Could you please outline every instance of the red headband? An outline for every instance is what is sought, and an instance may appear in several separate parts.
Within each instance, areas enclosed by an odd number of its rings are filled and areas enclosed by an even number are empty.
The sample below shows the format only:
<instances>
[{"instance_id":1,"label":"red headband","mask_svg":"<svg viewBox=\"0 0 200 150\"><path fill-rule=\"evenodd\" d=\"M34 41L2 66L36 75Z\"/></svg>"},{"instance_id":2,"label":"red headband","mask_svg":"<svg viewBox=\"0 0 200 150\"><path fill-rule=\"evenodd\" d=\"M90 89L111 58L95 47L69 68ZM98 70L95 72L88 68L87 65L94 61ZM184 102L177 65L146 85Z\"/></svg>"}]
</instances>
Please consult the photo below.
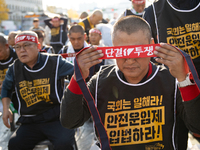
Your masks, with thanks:
<instances>
[{"instance_id":1,"label":"red headband","mask_svg":"<svg viewBox=\"0 0 200 150\"><path fill-rule=\"evenodd\" d=\"M57 18L52 18L52 21L59 21L61 19Z\"/></svg>"},{"instance_id":2,"label":"red headband","mask_svg":"<svg viewBox=\"0 0 200 150\"><path fill-rule=\"evenodd\" d=\"M96 29L91 29L89 33L99 33L97 34L102 35L100 31Z\"/></svg>"},{"instance_id":3,"label":"red headband","mask_svg":"<svg viewBox=\"0 0 200 150\"><path fill-rule=\"evenodd\" d=\"M28 41L33 42L38 44L38 38L36 36L30 35L20 35L16 37L15 40L15 44L17 44L19 42L24 41Z\"/></svg>"},{"instance_id":4,"label":"red headband","mask_svg":"<svg viewBox=\"0 0 200 150\"><path fill-rule=\"evenodd\" d=\"M132 0L133 3L138 4L144 4L145 2L145 0Z\"/></svg>"}]
</instances>

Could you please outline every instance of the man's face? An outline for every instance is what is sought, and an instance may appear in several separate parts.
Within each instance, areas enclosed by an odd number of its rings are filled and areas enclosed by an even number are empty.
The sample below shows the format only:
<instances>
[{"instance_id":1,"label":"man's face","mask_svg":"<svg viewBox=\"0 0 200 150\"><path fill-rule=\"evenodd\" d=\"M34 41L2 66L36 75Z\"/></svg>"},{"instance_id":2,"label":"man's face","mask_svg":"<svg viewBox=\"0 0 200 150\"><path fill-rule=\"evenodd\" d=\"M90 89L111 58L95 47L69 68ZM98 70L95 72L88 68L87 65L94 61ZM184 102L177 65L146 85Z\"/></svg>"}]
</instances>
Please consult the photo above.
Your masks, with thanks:
<instances>
[{"instance_id":1,"label":"man's face","mask_svg":"<svg viewBox=\"0 0 200 150\"><path fill-rule=\"evenodd\" d=\"M33 24L34 27L37 28L38 28L39 24L39 21L34 21Z\"/></svg>"},{"instance_id":2,"label":"man's face","mask_svg":"<svg viewBox=\"0 0 200 150\"><path fill-rule=\"evenodd\" d=\"M145 57L147 58L136 58L120 59L116 59L117 64L120 70L121 70L125 77L128 82L134 84L139 83L147 73L148 71L148 65L150 61L150 57ZM114 38L113 39L113 45L116 46L135 45L139 45L150 44L149 41L145 35L143 31L139 30L139 31L130 35L129 35L126 33L121 31L117 31Z\"/></svg>"},{"instance_id":3,"label":"man's face","mask_svg":"<svg viewBox=\"0 0 200 150\"><path fill-rule=\"evenodd\" d=\"M15 46L16 53L18 57L21 62L26 64L27 65L31 68L35 65L37 61L38 55L39 50L37 46L39 45L33 42L25 41L20 41L22 42L18 42Z\"/></svg>"},{"instance_id":4,"label":"man's face","mask_svg":"<svg viewBox=\"0 0 200 150\"><path fill-rule=\"evenodd\" d=\"M143 12L145 7L145 3L143 4L136 4L133 2L132 1L133 8L134 8L136 12L141 13Z\"/></svg>"},{"instance_id":5,"label":"man's face","mask_svg":"<svg viewBox=\"0 0 200 150\"><path fill-rule=\"evenodd\" d=\"M8 45L12 46L12 48L15 44L15 34L13 34L11 33L8 38Z\"/></svg>"},{"instance_id":6,"label":"man's face","mask_svg":"<svg viewBox=\"0 0 200 150\"><path fill-rule=\"evenodd\" d=\"M54 20L53 19L52 24L54 27L59 27L60 25L60 20Z\"/></svg>"},{"instance_id":7,"label":"man's face","mask_svg":"<svg viewBox=\"0 0 200 150\"><path fill-rule=\"evenodd\" d=\"M84 41L85 35L80 33L81 32L74 33L76 32L73 32L69 35L68 36L70 41L74 49L81 49L84 45Z\"/></svg>"},{"instance_id":8,"label":"man's face","mask_svg":"<svg viewBox=\"0 0 200 150\"><path fill-rule=\"evenodd\" d=\"M101 43L99 43L101 39L101 35L97 33L90 33L89 36L90 41L91 45L98 45Z\"/></svg>"},{"instance_id":9,"label":"man's face","mask_svg":"<svg viewBox=\"0 0 200 150\"><path fill-rule=\"evenodd\" d=\"M2 60L6 60L9 56L9 48L7 44L3 45L5 44L0 44L0 62Z\"/></svg>"}]
</instances>

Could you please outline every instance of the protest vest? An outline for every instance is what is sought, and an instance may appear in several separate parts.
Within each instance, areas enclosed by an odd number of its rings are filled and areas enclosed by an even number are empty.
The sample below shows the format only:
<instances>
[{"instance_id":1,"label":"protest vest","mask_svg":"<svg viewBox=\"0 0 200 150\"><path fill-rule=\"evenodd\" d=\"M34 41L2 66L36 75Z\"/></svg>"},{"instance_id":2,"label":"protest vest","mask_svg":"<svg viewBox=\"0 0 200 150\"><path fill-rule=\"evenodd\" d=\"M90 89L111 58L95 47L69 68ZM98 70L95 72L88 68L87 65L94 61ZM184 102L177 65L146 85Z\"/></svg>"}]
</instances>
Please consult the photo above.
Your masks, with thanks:
<instances>
[{"instance_id":1,"label":"protest vest","mask_svg":"<svg viewBox=\"0 0 200 150\"><path fill-rule=\"evenodd\" d=\"M18 60L16 60L14 64L15 84L16 85L15 89L18 100L19 106L18 110L19 114L24 115L35 115L40 114L52 108L60 103L60 100L57 89L57 76L59 57L57 56L51 56L47 55L46 59L44 65L40 68L36 70L33 70L29 69ZM42 55L46 55L47 54L40 54Z\"/></svg>"},{"instance_id":2,"label":"protest vest","mask_svg":"<svg viewBox=\"0 0 200 150\"><path fill-rule=\"evenodd\" d=\"M191 56L192 59L198 73L200 76L200 41L199 43L200 37L200 17L197 15L200 14L200 3L194 8L190 10L180 10L173 7L168 1L169 0L160 0L153 4L153 8L157 33L158 43L163 42L170 44L179 48Z\"/></svg>"},{"instance_id":3,"label":"protest vest","mask_svg":"<svg viewBox=\"0 0 200 150\"><path fill-rule=\"evenodd\" d=\"M154 71L151 75L145 82L137 84L131 84L121 79L118 72L119 70L116 66L102 67L97 78L95 95L95 99L96 105L99 111L100 116L103 123L109 139L112 150L119 150L123 149L130 150L136 149L137 150L160 149L168 150L174 148L175 150L175 145L173 145L174 136L175 118L176 114L175 113L176 101L175 99L177 90L176 86L176 82L174 78L169 73L166 68L160 67L153 65L153 69Z\"/></svg>"},{"instance_id":4,"label":"protest vest","mask_svg":"<svg viewBox=\"0 0 200 150\"><path fill-rule=\"evenodd\" d=\"M17 57L15 51L14 53L13 49L9 48L10 52L10 55L8 59L6 59L8 60L4 62L0 61L0 81L3 81L5 79L6 71L7 71L10 64L12 64Z\"/></svg>"}]
</instances>

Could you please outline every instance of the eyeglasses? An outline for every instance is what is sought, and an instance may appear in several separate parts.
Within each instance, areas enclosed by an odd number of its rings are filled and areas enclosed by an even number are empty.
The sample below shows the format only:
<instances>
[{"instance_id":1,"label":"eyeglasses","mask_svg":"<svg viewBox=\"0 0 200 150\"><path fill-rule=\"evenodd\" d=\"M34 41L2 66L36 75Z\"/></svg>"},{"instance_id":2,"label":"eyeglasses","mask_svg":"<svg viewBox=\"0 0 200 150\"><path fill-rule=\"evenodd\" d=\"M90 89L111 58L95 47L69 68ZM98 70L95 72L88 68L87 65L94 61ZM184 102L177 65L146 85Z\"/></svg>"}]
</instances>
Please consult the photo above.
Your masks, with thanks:
<instances>
[{"instance_id":1,"label":"eyeglasses","mask_svg":"<svg viewBox=\"0 0 200 150\"><path fill-rule=\"evenodd\" d=\"M23 49L27 50L29 48L33 45L35 44L25 44L23 45L19 46L21 45L18 45L14 46L14 49L17 51L21 50L22 46L23 47Z\"/></svg>"}]
</instances>

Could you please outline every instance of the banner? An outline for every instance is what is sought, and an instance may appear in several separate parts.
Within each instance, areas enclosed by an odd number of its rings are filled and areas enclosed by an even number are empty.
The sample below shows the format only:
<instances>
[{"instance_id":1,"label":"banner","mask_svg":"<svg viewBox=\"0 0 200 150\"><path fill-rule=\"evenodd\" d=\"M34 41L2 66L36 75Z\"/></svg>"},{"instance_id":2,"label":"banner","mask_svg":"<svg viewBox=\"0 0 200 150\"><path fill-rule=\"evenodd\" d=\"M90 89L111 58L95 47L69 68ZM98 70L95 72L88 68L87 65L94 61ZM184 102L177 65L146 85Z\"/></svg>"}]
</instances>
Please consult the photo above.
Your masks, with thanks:
<instances>
[{"instance_id":1,"label":"banner","mask_svg":"<svg viewBox=\"0 0 200 150\"><path fill-rule=\"evenodd\" d=\"M150 44L146 45L140 45L122 46L104 47L97 47L97 50L102 50L102 53L104 53L104 56L99 59L114 59L127 58L131 58L148 57L156 57L153 52L154 52L156 46L159 46L159 44ZM76 55L76 53L63 53L65 54L61 54L64 58L69 57L75 57ZM88 47L85 48L80 51L85 51L83 50L90 48Z\"/></svg>"}]
</instances>

